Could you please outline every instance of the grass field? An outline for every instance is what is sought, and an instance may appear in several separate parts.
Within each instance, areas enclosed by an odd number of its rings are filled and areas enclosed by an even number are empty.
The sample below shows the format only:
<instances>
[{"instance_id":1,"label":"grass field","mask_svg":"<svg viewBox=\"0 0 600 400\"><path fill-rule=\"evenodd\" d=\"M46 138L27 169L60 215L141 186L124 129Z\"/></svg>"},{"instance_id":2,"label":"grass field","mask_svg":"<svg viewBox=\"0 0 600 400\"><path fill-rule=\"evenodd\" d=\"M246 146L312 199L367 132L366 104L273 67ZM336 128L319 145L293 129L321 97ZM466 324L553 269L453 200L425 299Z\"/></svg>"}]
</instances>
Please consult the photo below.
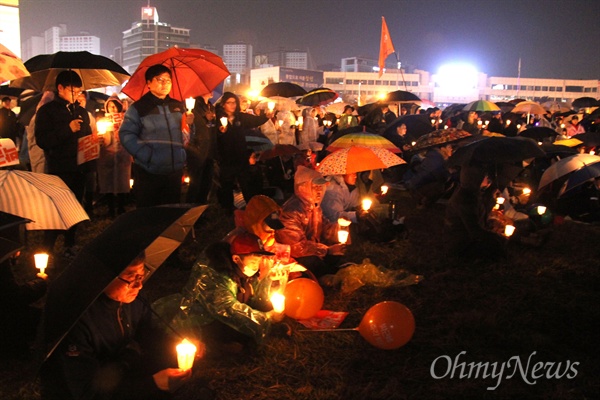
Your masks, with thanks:
<instances>
[{"instance_id":1,"label":"grass field","mask_svg":"<svg viewBox=\"0 0 600 400\"><path fill-rule=\"evenodd\" d=\"M600 312L599 300L600 227L567 221L553 227L544 245L536 248L509 242L507 260L490 263L465 264L446 258L442 252L441 235L444 206L439 204L428 210L416 210L408 197L401 203L401 212L406 215L407 234L388 244L353 243L345 259L358 263L368 256L374 264L391 269L403 269L425 277L418 285L381 288L365 286L350 294L342 294L338 288L325 288L325 309L350 312L340 328L355 328L370 306L385 300L394 300L406 305L414 315L417 326L412 340L405 347L389 351L374 348L356 332L306 332L304 327L288 318L284 321L293 329L291 337L278 331L257 351L226 358L204 358L195 364L193 381L175 394L176 399L199 399L202 387L209 386L220 400L249 399L309 399L314 400L349 399L598 399L600 373L598 347ZM184 244L152 278L145 287L146 296L152 300L180 289L189 276L189 266L207 244L224 236L234 222L210 208L196 226L196 240ZM0 399L37 399L36 388L29 380L27 361L12 361L2 363L0 370ZM101 219L81 230L83 242L88 241L111 221Z\"/></svg>"}]
</instances>

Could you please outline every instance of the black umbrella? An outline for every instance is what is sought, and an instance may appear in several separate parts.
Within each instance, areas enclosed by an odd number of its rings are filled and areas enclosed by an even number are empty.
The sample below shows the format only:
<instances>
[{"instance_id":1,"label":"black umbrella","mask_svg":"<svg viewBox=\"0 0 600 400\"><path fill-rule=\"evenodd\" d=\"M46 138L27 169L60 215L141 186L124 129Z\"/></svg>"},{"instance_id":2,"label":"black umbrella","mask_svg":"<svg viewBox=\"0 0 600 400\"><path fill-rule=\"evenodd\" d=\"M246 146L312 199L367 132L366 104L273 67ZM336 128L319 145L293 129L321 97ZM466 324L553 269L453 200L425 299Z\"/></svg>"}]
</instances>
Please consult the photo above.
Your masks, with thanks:
<instances>
[{"instance_id":1,"label":"black umbrella","mask_svg":"<svg viewBox=\"0 0 600 400\"><path fill-rule=\"evenodd\" d=\"M297 100L297 104L308 106L317 106L329 104L339 97L338 93L328 88L321 87L310 91Z\"/></svg>"},{"instance_id":2,"label":"black umbrella","mask_svg":"<svg viewBox=\"0 0 600 400\"><path fill-rule=\"evenodd\" d=\"M425 134L432 132L435 128L433 127L429 118L426 114L412 114L399 117L387 126L383 134L386 137L395 133L398 126L405 124L407 128L407 133L406 135L409 140L415 140Z\"/></svg>"},{"instance_id":3,"label":"black umbrella","mask_svg":"<svg viewBox=\"0 0 600 400\"><path fill-rule=\"evenodd\" d=\"M55 83L56 77L61 71L68 70L73 70L78 73L82 80L84 90L109 86L118 86L130 78L130 74L118 64L109 58L84 51L74 52L64 52L60 51L53 54L44 54L33 57L24 63L31 76L25 77L11 81L10 86L19 88L32 89L36 91L41 92L48 90L55 90Z\"/></svg>"},{"instance_id":4,"label":"black umbrella","mask_svg":"<svg viewBox=\"0 0 600 400\"><path fill-rule=\"evenodd\" d=\"M10 87L8 84L4 84L6 85L0 85L0 96L2 97L6 96L13 97L17 97L22 93L24 89Z\"/></svg>"},{"instance_id":5,"label":"black umbrella","mask_svg":"<svg viewBox=\"0 0 600 400\"><path fill-rule=\"evenodd\" d=\"M588 132L584 133L572 136L572 138L580 140L582 142L584 146L589 147L600 146L600 132Z\"/></svg>"},{"instance_id":6,"label":"black umbrella","mask_svg":"<svg viewBox=\"0 0 600 400\"><path fill-rule=\"evenodd\" d=\"M384 102L409 102L422 101L418 96L411 92L401 90L398 90L387 93L383 101Z\"/></svg>"},{"instance_id":7,"label":"black umbrella","mask_svg":"<svg viewBox=\"0 0 600 400\"><path fill-rule=\"evenodd\" d=\"M520 133L519 132L519 136L525 137L533 139L537 141L541 141L546 138L553 137L557 136L559 134L554 129L547 127L533 127L525 130Z\"/></svg>"},{"instance_id":8,"label":"black umbrella","mask_svg":"<svg viewBox=\"0 0 600 400\"><path fill-rule=\"evenodd\" d=\"M449 165L491 164L508 163L522 161L529 158L534 158L546 156L544 152L536 141L528 138L518 137L483 137L480 139L459 147L455 151L448 161Z\"/></svg>"},{"instance_id":9,"label":"black umbrella","mask_svg":"<svg viewBox=\"0 0 600 400\"><path fill-rule=\"evenodd\" d=\"M286 97L291 97L302 96L307 94L306 90L300 86L296 84L289 82L276 82L269 84L262 89L259 96L266 97L271 97L275 96Z\"/></svg>"},{"instance_id":10,"label":"black umbrella","mask_svg":"<svg viewBox=\"0 0 600 400\"><path fill-rule=\"evenodd\" d=\"M590 97L581 97L574 100L573 101L571 105L575 109L594 107L600 106L600 101L594 98Z\"/></svg>"},{"instance_id":11,"label":"black umbrella","mask_svg":"<svg viewBox=\"0 0 600 400\"><path fill-rule=\"evenodd\" d=\"M545 153L547 157L558 157L562 158L570 156L578 153L577 149L572 147L561 145L552 144L544 143L541 147Z\"/></svg>"},{"instance_id":12,"label":"black umbrella","mask_svg":"<svg viewBox=\"0 0 600 400\"><path fill-rule=\"evenodd\" d=\"M503 113L510 112L515 106L515 105L508 102L496 102L495 104L500 108Z\"/></svg>"},{"instance_id":13,"label":"black umbrella","mask_svg":"<svg viewBox=\"0 0 600 400\"><path fill-rule=\"evenodd\" d=\"M46 302L43 330L46 355L48 357L76 323L80 317L114 279L145 249L146 255L146 266L149 271L143 280L147 280L166 258L181 244L207 206L199 206L192 208L188 206L171 205L167 206L142 208L126 213L119 217L104 231L82 249L70 265L51 285Z\"/></svg>"},{"instance_id":14,"label":"black umbrella","mask_svg":"<svg viewBox=\"0 0 600 400\"><path fill-rule=\"evenodd\" d=\"M8 258L24 247L24 225L29 222L32 222L28 219L24 218L8 213L0 211L0 265Z\"/></svg>"}]
</instances>

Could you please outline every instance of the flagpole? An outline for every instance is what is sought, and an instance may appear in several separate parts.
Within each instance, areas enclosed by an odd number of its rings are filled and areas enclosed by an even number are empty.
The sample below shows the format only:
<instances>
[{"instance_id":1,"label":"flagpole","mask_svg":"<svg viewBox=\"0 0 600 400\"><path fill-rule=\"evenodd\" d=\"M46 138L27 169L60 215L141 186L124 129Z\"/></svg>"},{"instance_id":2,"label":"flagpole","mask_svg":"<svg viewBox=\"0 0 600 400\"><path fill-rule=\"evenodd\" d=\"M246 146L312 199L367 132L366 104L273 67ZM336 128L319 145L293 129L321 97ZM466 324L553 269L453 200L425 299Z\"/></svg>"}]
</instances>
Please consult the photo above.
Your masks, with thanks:
<instances>
[{"instance_id":1,"label":"flagpole","mask_svg":"<svg viewBox=\"0 0 600 400\"><path fill-rule=\"evenodd\" d=\"M395 53L397 60L397 66L398 70L402 76L403 86L404 84L405 91L408 91L406 83L401 66L401 62L400 62L398 53L397 52ZM397 87L399 86L397 83ZM398 73L397 74L398 76Z\"/></svg>"},{"instance_id":2,"label":"flagpole","mask_svg":"<svg viewBox=\"0 0 600 400\"><path fill-rule=\"evenodd\" d=\"M520 85L521 65L521 57L519 57L518 65L518 69L517 86L516 96L518 99L519 95Z\"/></svg>"}]
</instances>

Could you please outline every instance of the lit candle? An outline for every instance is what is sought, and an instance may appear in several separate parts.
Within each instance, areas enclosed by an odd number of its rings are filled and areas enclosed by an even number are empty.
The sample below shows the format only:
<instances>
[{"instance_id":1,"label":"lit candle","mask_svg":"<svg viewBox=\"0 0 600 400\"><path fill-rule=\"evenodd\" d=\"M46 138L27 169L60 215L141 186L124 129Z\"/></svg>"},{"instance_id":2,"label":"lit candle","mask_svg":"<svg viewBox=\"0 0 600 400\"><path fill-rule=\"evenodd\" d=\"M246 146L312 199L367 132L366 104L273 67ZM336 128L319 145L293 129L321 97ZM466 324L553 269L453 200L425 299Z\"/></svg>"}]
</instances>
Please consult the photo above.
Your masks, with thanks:
<instances>
[{"instance_id":1,"label":"lit candle","mask_svg":"<svg viewBox=\"0 0 600 400\"><path fill-rule=\"evenodd\" d=\"M414 141L410 143L412 144L410 145L415 146L416 145L416 141Z\"/></svg>"},{"instance_id":2,"label":"lit candle","mask_svg":"<svg viewBox=\"0 0 600 400\"><path fill-rule=\"evenodd\" d=\"M565 128L565 124L564 123L559 126L563 129Z\"/></svg>"},{"instance_id":3,"label":"lit candle","mask_svg":"<svg viewBox=\"0 0 600 400\"><path fill-rule=\"evenodd\" d=\"M448 125L444 125L444 129L448 129Z\"/></svg>"},{"instance_id":4,"label":"lit candle","mask_svg":"<svg viewBox=\"0 0 600 400\"><path fill-rule=\"evenodd\" d=\"M178 365L179 369L183 370L187 370L191 369L193 365L196 352L196 346L186 339L183 339L181 343L176 346Z\"/></svg>"},{"instance_id":5,"label":"lit candle","mask_svg":"<svg viewBox=\"0 0 600 400\"><path fill-rule=\"evenodd\" d=\"M186 175L184 175L183 180L183 181L185 184L189 184L190 182L190 177Z\"/></svg>"},{"instance_id":6,"label":"lit candle","mask_svg":"<svg viewBox=\"0 0 600 400\"><path fill-rule=\"evenodd\" d=\"M269 111L273 111L275 107L275 102L270 101L267 103Z\"/></svg>"},{"instance_id":7,"label":"lit candle","mask_svg":"<svg viewBox=\"0 0 600 400\"><path fill-rule=\"evenodd\" d=\"M527 187L525 187L524 189L523 187L522 194L525 195L530 195L531 193L531 189Z\"/></svg>"},{"instance_id":8,"label":"lit candle","mask_svg":"<svg viewBox=\"0 0 600 400\"><path fill-rule=\"evenodd\" d=\"M348 124L350 124L352 121L352 116L348 116L347 119Z\"/></svg>"},{"instance_id":9,"label":"lit candle","mask_svg":"<svg viewBox=\"0 0 600 400\"><path fill-rule=\"evenodd\" d=\"M521 128L521 124L517 124L517 129L520 129Z\"/></svg>"},{"instance_id":10,"label":"lit candle","mask_svg":"<svg viewBox=\"0 0 600 400\"><path fill-rule=\"evenodd\" d=\"M278 123L279 127L283 127L282 126L284 122L283 120L278 120Z\"/></svg>"},{"instance_id":11,"label":"lit candle","mask_svg":"<svg viewBox=\"0 0 600 400\"><path fill-rule=\"evenodd\" d=\"M368 211L371 207L372 203L372 200L368 198L366 198L362 200L361 204L364 211Z\"/></svg>"},{"instance_id":12,"label":"lit candle","mask_svg":"<svg viewBox=\"0 0 600 400\"><path fill-rule=\"evenodd\" d=\"M47 253L36 253L38 254L34 254L35 265L37 269L41 271L36 275L41 278L46 278L48 274L45 274L45 270L47 267L49 256Z\"/></svg>"},{"instance_id":13,"label":"lit candle","mask_svg":"<svg viewBox=\"0 0 600 400\"><path fill-rule=\"evenodd\" d=\"M435 125L435 119L431 119L431 124L434 125Z\"/></svg>"},{"instance_id":14,"label":"lit candle","mask_svg":"<svg viewBox=\"0 0 600 400\"><path fill-rule=\"evenodd\" d=\"M337 233L338 235L338 241L342 244L346 244L348 240L349 235L349 231L343 229L339 229Z\"/></svg>"},{"instance_id":15,"label":"lit candle","mask_svg":"<svg viewBox=\"0 0 600 400\"><path fill-rule=\"evenodd\" d=\"M512 225L507 225L505 226L504 235L507 237L511 237L515 230L515 227Z\"/></svg>"},{"instance_id":16,"label":"lit candle","mask_svg":"<svg viewBox=\"0 0 600 400\"><path fill-rule=\"evenodd\" d=\"M278 292L276 292L271 295L270 300L273 306L273 310L277 313L282 313L285 309L285 297L282 293Z\"/></svg>"},{"instance_id":17,"label":"lit candle","mask_svg":"<svg viewBox=\"0 0 600 400\"><path fill-rule=\"evenodd\" d=\"M591 155L595 155L595 151L593 150L592 150L588 153Z\"/></svg>"},{"instance_id":18,"label":"lit candle","mask_svg":"<svg viewBox=\"0 0 600 400\"><path fill-rule=\"evenodd\" d=\"M511 122L512 121L508 119L507 121L506 119L506 126L509 126Z\"/></svg>"},{"instance_id":19,"label":"lit candle","mask_svg":"<svg viewBox=\"0 0 600 400\"><path fill-rule=\"evenodd\" d=\"M100 136L105 134L109 129L110 126L112 126L112 123L104 118L100 118L96 123L97 132Z\"/></svg>"},{"instance_id":20,"label":"lit candle","mask_svg":"<svg viewBox=\"0 0 600 400\"><path fill-rule=\"evenodd\" d=\"M298 118L299 128L302 129L303 125L303 117L301 116L299 117Z\"/></svg>"},{"instance_id":21,"label":"lit candle","mask_svg":"<svg viewBox=\"0 0 600 400\"><path fill-rule=\"evenodd\" d=\"M226 117L221 117L220 120L221 124L223 127L227 126L228 122L228 118Z\"/></svg>"},{"instance_id":22,"label":"lit candle","mask_svg":"<svg viewBox=\"0 0 600 400\"><path fill-rule=\"evenodd\" d=\"M543 215L545 213L547 208L544 206L537 206L537 209L536 210L539 215Z\"/></svg>"},{"instance_id":23,"label":"lit candle","mask_svg":"<svg viewBox=\"0 0 600 400\"><path fill-rule=\"evenodd\" d=\"M486 120L485 123L486 126L488 126L490 121L488 120Z\"/></svg>"},{"instance_id":24,"label":"lit candle","mask_svg":"<svg viewBox=\"0 0 600 400\"><path fill-rule=\"evenodd\" d=\"M194 98L190 97L191 98L186 98L185 101L186 108L191 112L194 109L196 100Z\"/></svg>"},{"instance_id":25,"label":"lit candle","mask_svg":"<svg viewBox=\"0 0 600 400\"><path fill-rule=\"evenodd\" d=\"M502 205L500 204L504 204L505 200L505 198L503 197L497 197L496 199L496 203Z\"/></svg>"},{"instance_id":26,"label":"lit candle","mask_svg":"<svg viewBox=\"0 0 600 400\"><path fill-rule=\"evenodd\" d=\"M500 208L500 204L496 204L493 206L493 210L499 210Z\"/></svg>"},{"instance_id":27,"label":"lit candle","mask_svg":"<svg viewBox=\"0 0 600 400\"><path fill-rule=\"evenodd\" d=\"M480 128L482 124L482 121L480 120L478 121L477 122L477 123Z\"/></svg>"},{"instance_id":28,"label":"lit candle","mask_svg":"<svg viewBox=\"0 0 600 400\"><path fill-rule=\"evenodd\" d=\"M386 195L389 189L390 188L386 185L382 185L380 189L382 195Z\"/></svg>"},{"instance_id":29,"label":"lit candle","mask_svg":"<svg viewBox=\"0 0 600 400\"><path fill-rule=\"evenodd\" d=\"M130 189L133 188L134 184L134 179L130 179L129 182Z\"/></svg>"}]
</instances>

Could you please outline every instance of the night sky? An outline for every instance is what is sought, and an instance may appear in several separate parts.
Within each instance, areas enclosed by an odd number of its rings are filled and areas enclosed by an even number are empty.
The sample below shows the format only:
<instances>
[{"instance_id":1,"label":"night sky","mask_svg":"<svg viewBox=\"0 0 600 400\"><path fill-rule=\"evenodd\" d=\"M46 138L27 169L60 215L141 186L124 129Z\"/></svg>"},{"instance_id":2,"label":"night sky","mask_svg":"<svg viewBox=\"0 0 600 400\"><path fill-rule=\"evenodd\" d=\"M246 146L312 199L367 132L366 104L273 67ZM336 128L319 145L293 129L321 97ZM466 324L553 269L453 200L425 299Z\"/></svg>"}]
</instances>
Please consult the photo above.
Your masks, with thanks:
<instances>
[{"instance_id":1,"label":"night sky","mask_svg":"<svg viewBox=\"0 0 600 400\"><path fill-rule=\"evenodd\" d=\"M339 65L342 57L362 56L377 59L381 29L381 15L385 17L393 43L403 65L416 67L435 73L440 64L459 61L470 62L480 71L492 76L517 77L518 59L522 58L521 77L577 79L600 79L600 1L594 0L365 0L151 0L149 5L157 7L160 22L191 29L192 43L214 45L221 51L223 44L241 41L254 45L254 53L275 50L281 47L308 51L316 66L330 63ZM21 40L41 34L44 30L62 23L67 25L69 34L79 34L82 30L101 38L102 55L111 55L115 47L120 46L123 32L140 19L140 8L148 4L146 0L20 0Z\"/></svg>"}]
</instances>

